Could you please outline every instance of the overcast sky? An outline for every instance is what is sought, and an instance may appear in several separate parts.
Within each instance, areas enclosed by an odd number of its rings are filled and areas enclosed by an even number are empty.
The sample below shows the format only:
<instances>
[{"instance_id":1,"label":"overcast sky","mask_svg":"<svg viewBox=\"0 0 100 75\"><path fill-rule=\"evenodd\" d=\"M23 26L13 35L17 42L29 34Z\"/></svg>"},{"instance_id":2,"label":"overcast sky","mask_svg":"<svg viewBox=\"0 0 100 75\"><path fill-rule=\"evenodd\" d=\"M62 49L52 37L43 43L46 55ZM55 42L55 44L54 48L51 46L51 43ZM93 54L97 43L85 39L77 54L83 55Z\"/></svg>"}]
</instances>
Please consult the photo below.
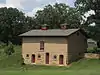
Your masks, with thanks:
<instances>
[{"instance_id":1,"label":"overcast sky","mask_svg":"<svg viewBox=\"0 0 100 75\"><path fill-rule=\"evenodd\" d=\"M43 8L45 5L52 4L57 3L55 2L62 3L66 3L66 4L71 6L72 8L74 5L75 0L0 0L0 7L12 7L17 8L25 13L27 14L25 15L33 16L33 12L34 13L38 10Z\"/></svg>"}]
</instances>

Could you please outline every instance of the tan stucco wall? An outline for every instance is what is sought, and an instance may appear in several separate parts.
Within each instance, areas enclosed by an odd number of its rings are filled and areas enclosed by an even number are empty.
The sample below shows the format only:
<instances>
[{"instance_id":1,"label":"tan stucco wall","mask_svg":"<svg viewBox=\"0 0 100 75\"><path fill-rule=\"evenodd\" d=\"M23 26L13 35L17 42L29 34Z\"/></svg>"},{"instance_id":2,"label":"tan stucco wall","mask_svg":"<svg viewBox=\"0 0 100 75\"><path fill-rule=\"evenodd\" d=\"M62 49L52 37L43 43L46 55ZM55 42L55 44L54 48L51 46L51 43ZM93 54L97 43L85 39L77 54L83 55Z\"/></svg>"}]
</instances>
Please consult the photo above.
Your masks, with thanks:
<instances>
[{"instance_id":1,"label":"tan stucco wall","mask_svg":"<svg viewBox=\"0 0 100 75\"><path fill-rule=\"evenodd\" d=\"M83 36L83 34L78 31L79 33L79 35L77 35L77 32L74 34L68 37L68 59L69 63L70 63L75 60L79 59L80 57L84 56L84 52L86 51L87 47L87 41L85 40L86 38L87 37Z\"/></svg>"},{"instance_id":2,"label":"tan stucco wall","mask_svg":"<svg viewBox=\"0 0 100 75\"><path fill-rule=\"evenodd\" d=\"M31 61L31 55L34 54L35 54L36 64L45 64L45 54L48 53L49 53L50 60L48 61L50 61L49 65L59 65L59 55L64 55L64 65L66 65L66 60L67 62L66 58L67 60L67 38L65 37L25 37L27 38L23 37L22 49L22 53L24 60L25 58L25 63L28 64L32 64ZM44 40L45 44L44 51L41 52L40 49L40 41L41 41ZM53 58L55 54L57 57L56 61L54 58L53 60ZM39 58L38 60L38 54L42 55L41 56L40 60ZM27 59L26 54L29 54L29 56Z\"/></svg>"}]
</instances>

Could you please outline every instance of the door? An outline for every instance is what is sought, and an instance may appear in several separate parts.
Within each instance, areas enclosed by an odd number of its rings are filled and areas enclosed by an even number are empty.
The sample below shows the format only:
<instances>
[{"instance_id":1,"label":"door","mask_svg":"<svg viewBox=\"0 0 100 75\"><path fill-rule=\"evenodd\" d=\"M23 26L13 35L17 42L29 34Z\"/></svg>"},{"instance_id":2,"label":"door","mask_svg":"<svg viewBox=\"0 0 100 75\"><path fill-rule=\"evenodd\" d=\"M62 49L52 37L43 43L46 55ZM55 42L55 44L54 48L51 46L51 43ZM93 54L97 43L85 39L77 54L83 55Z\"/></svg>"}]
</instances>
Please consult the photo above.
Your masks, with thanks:
<instances>
[{"instance_id":1,"label":"door","mask_svg":"<svg viewBox=\"0 0 100 75\"><path fill-rule=\"evenodd\" d=\"M46 53L46 64L49 64L49 53Z\"/></svg>"},{"instance_id":2,"label":"door","mask_svg":"<svg viewBox=\"0 0 100 75\"><path fill-rule=\"evenodd\" d=\"M32 63L35 63L35 55L33 53L32 58Z\"/></svg>"},{"instance_id":3,"label":"door","mask_svg":"<svg viewBox=\"0 0 100 75\"><path fill-rule=\"evenodd\" d=\"M60 55L59 58L59 64L63 65L61 64L63 64L63 60L64 56L62 55Z\"/></svg>"}]
</instances>

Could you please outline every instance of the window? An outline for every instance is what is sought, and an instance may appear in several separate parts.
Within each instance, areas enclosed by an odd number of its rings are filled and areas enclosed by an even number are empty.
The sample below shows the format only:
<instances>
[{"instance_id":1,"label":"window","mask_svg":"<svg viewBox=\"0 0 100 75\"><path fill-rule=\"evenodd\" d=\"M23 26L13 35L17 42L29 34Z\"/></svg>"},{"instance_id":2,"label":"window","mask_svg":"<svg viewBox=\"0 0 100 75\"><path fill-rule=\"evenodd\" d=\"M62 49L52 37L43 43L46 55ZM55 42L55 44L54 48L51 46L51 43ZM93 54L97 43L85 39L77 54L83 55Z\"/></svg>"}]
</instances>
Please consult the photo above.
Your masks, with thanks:
<instances>
[{"instance_id":1,"label":"window","mask_svg":"<svg viewBox=\"0 0 100 75\"><path fill-rule=\"evenodd\" d=\"M40 41L40 50L44 50L44 41Z\"/></svg>"},{"instance_id":2,"label":"window","mask_svg":"<svg viewBox=\"0 0 100 75\"><path fill-rule=\"evenodd\" d=\"M57 59L57 56L55 54L53 58L56 59Z\"/></svg>"},{"instance_id":3,"label":"window","mask_svg":"<svg viewBox=\"0 0 100 75\"><path fill-rule=\"evenodd\" d=\"M41 58L41 56L42 55L38 54L38 58Z\"/></svg>"},{"instance_id":4,"label":"window","mask_svg":"<svg viewBox=\"0 0 100 75\"><path fill-rule=\"evenodd\" d=\"M57 55L54 55L53 58L54 61L58 60L57 59Z\"/></svg>"},{"instance_id":5,"label":"window","mask_svg":"<svg viewBox=\"0 0 100 75\"><path fill-rule=\"evenodd\" d=\"M26 54L26 57L29 57L29 54Z\"/></svg>"},{"instance_id":6,"label":"window","mask_svg":"<svg viewBox=\"0 0 100 75\"><path fill-rule=\"evenodd\" d=\"M88 42L88 44L96 44L93 42Z\"/></svg>"}]
</instances>

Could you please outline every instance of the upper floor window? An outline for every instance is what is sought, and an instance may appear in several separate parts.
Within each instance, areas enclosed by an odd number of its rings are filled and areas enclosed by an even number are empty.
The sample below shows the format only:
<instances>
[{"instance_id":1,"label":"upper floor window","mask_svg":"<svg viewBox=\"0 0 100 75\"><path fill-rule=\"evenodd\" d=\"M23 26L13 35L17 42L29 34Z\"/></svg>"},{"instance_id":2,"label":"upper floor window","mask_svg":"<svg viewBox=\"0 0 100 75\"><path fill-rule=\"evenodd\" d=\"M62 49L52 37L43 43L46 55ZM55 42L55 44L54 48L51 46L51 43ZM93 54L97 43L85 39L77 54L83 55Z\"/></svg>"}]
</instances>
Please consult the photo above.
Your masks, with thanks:
<instances>
[{"instance_id":1,"label":"upper floor window","mask_svg":"<svg viewBox=\"0 0 100 75\"><path fill-rule=\"evenodd\" d=\"M44 41L40 41L40 50L44 50Z\"/></svg>"}]
</instances>

